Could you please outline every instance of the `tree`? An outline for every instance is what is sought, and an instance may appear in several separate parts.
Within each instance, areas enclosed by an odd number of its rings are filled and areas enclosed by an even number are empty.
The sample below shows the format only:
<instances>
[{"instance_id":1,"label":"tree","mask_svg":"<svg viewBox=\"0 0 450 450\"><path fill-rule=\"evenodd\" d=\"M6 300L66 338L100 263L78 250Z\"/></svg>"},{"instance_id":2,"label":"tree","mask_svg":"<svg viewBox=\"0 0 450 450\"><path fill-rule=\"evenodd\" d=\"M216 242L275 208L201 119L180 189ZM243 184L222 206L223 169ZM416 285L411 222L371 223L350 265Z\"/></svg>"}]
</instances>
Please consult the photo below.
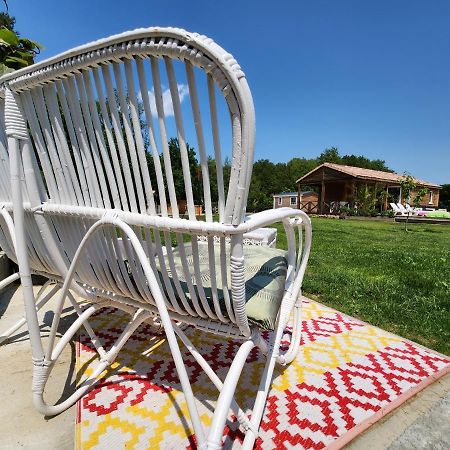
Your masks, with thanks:
<instances>
[{"instance_id":1,"label":"tree","mask_svg":"<svg viewBox=\"0 0 450 450\"><path fill-rule=\"evenodd\" d=\"M370 160L370 164L367 168L374 170L384 171L393 173L394 171L387 166L385 160L380 159Z\"/></svg>"},{"instance_id":2,"label":"tree","mask_svg":"<svg viewBox=\"0 0 450 450\"><path fill-rule=\"evenodd\" d=\"M439 199L439 207L441 208L445 208L450 211L450 184L443 184L440 192Z\"/></svg>"},{"instance_id":3,"label":"tree","mask_svg":"<svg viewBox=\"0 0 450 450\"><path fill-rule=\"evenodd\" d=\"M223 164L223 178L225 194L225 198L227 198L229 184L231 176L231 165L230 158L226 157Z\"/></svg>"},{"instance_id":4,"label":"tree","mask_svg":"<svg viewBox=\"0 0 450 450\"><path fill-rule=\"evenodd\" d=\"M416 187L416 183L414 178L409 174L405 172L404 176L403 177L400 181L401 190L403 198L405 199L409 199L412 191ZM410 213L409 209L408 211L405 223L405 231L409 231L407 227Z\"/></svg>"},{"instance_id":5,"label":"tree","mask_svg":"<svg viewBox=\"0 0 450 450\"><path fill-rule=\"evenodd\" d=\"M325 163L329 163L342 164L351 166L383 171L392 172L392 170L388 168L385 161L380 159L372 160L368 158L361 155L359 156L353 154L340 156L339 151L336 147L332 147L324 150L320 155L317 160L318 165Z\"/></svg>"},{"instance_id":6,"label":"tree","mask_svg":"<svg viewBox=\"0 0 450 450\"><path fill-rule=\"evenodd\" d=\"M405 172L400 182L402 193L402 195L403 199L407 200L411 197L411 192L415 189L416 185L416 181L415 180L411 175L406 172Z\"/></svg>"},{"instance_id":7,"label":"tree","mask_svg":"<svg viewBox=\"0 0 450 450\"><path fill-rule=\"evenodd\" d=\"M374 215L376 211L375 208L377 201L377 194L373 186L361 185L355 189L354 196L358 214L366 216Z\"/></svg>"},{"instance_id":8,"label":"tree","mask_svg":"<svg viewBox=\"0 0 450 450\"><path fill-rule=\"evenodd\" d=\"M6 28L10 30L14 30L16 19L8 14L8 13L3 12L1 13L0 14L0 28Z\"/></svg>"},{"instance_id":9,"label":"tree","mask_svg":"<svg viewBox=\"0 0 450 450\"><path fill-rule=\"evenodd\" d=\"M428 193L428 189L424 188L419 189L415 193L415 195L412 199L411 196L412 192L416 189L417 183L415 179L409 174L405 172L405 173L400 182L402 193L403 198L413 203L414 207L418 208L423 197ZM408 211L405 223L405 231L408 231L407 227L410 214L410 209Z\"/></svg>"},{"instance_id":10,"label":"tree","mask_svg":"<svg viewBox=\"0 0 450 450\"><path fill-rule=\"evenodd\" d=\"M296 158L292 158L286 165L286 169L285 176L288 183L288 190L295 190L296 182L297 180L311 171L317 166L317 159Z\"/></svg>"},{"instance_id":11,"label":"tree","mask_svg":"<svg viewBox=\"0 0 450 450\"><path fill-rule=\"evenodd\" d=\"M247 203L247 207L249 211L256 212L262 211L267 209L271 209L273 205L272 196L264 193L264 187L261 183L260 179L256 177L255 181L252 181L252 188L249 192Z\"/></svg>"},{"instance_id":12,"label":"tree","mask_svg":"<svg viewBox=\"0 0 450 450\"><path fill-rule=\"evenodd\" d=\"M318 159L318 161L319 165L325 163L329 163L342 164L342 159L337 148L336 147L332 147L324 150L320 155Z\"/></svg>"},{"instance_id":13,"label":"tree","mask_svg":"<svg viewBox=\"0 0 450 450\"><path fill-rule=\"evenodd\" d=\"M170 138L168 143L175 191L178 200L186 199L186 195L181 157L181 153L178 140L177 138ZM194 201L196 203L201 203L203 199L201 198L203 193L200 167L196 158L195 150L186 143L189 163L189 170L191 175L191 179ZM161 155L161 164L163 169L164 177L165 179L164 160L163 155ZM167 187L167 183L165 180L165 184Z\"/></svg>"},{"instance_id":14,"label":"tree","mask_svg":"<svg viewBox=\"0 0 450 450\"><path fill-rule=\"evenodd\" d=\"M43 47L38 43L29 39L20 37L20 33L14 30L15 22L15 18L6 13L0 13L0 75L28 66L34 63L34 58L40 51Z\"/></svg>"},{"instance_id":15,"label":"tree","mask_svg":"<svg viewBox=\"0 0 450 450\"><path fill-rule=\"evenodd\" d=\"M420 204L423 198L429 191L427 188L421 188L415 192L415 195L412 199L412 201L414 208L419 208L420 206Z\"/></svg>"},{"instance_id":16,"label":"tree","mask_svg":"<svg viewBox=\"0 0 450 450\"><path fill-rule=\"evenodd\" d=\"M387 172L393 172L387 166L384 160L379 159L371 160L368 158L363 156L349 155L344 155L342 158L342 164L374 170L386 171Z\"/></svg>"}]
</instances>

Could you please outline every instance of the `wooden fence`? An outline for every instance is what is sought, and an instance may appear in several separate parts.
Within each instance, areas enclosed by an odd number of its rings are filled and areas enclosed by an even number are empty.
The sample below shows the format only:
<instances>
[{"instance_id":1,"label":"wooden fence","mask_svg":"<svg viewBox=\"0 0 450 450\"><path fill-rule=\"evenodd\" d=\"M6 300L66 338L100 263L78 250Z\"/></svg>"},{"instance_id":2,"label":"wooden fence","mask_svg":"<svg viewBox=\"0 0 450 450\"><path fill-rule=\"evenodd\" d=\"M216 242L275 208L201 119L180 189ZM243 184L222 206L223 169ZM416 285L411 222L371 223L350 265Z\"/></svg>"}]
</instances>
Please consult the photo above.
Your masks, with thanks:
<instances>
[{"instance_id":1,"label":"wooden fence","mask_svg":"<svg viewBox=\"0 0 450 450\"><path fill-rule=\"evenodd\" d=\"M345 202L337 202L337 201L326 203L328 202L323 202L322 212L320 209L320 201L309 201L307 202L300 202L299 209L303 210L308 214L339 214L341 210L341 206L345 206L348 204Z\"/></svg>"}]
</instances>

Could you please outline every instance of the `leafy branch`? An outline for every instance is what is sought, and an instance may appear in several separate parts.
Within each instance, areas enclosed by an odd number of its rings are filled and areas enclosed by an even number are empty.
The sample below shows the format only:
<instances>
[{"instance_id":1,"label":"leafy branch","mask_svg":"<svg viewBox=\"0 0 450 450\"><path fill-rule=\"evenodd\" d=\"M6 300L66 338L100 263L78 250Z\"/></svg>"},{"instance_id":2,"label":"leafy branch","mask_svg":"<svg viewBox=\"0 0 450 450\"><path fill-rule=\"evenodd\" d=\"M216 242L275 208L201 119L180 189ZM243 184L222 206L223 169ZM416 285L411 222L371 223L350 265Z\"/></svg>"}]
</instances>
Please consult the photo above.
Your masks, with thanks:
<instances>
[{"instance_id":1,"label":"leafy branch","mask_svg":"<svg viewBox=\"0 0 450 450\"><path fill-rule=\"evenodd\" d=\"M44 48L38 43L30 39L21 37L19 33L14 30L15 18L11 16L7 13L0 13L0 75L28 66L34 63L34 57ZM5 2L7 10L9 5Z\"/></svg>"}]
</instances>

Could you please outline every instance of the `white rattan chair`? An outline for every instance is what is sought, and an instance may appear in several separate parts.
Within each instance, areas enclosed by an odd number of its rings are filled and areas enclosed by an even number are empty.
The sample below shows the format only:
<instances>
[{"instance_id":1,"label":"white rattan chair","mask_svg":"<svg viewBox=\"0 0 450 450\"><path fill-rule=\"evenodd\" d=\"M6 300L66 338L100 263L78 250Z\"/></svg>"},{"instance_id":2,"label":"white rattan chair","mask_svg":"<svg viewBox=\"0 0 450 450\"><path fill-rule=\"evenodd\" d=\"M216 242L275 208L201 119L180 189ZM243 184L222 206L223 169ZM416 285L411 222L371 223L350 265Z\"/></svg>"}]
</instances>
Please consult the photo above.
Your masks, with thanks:
<instances>
[{"instance_id":1,"label":"white rattan chair","mask_svg":"<svg viewBox=\"0 0 450 450\"><path fill-rule=\"evenodd\" d=\"M10 212L12 205L12 195L10 183L9 158L5 131L4 114L4 94L0 89L0 247L9 259L17 263L17 258L15 250L15 233L13 221ZM33 245L28 235L28 254L34 268L32 273L43 275L48 279L36 294L36 307L38 311L51 299L61 285L53 278L48 269L39 259L38 253L33 250ZM10 337L27 323L24 317L6 329L2 328L0 335L0 344ZM12 283L20 279L19 271L0 281L0 292ZM35 235L33 240L37 246L39 240ZM23 194L27 197L25 186Z\"/></svg>"},{"instance_id":2,"label":"white rattan chair","mask_svg":"<svg viewBox=\"0 0 450 450\"><path fill-rule=\"evenodd\" d=\"M6 95L6 132L8 139L17 252L33 355L33 399L40 413L51 415L59 413L79 399L111 363L136 328L145 321L159 320L166 336L186 399L199 448L220 449L227 416L231 407L246 433L243 446L251 449L256 439L275 365L292 362L300 344L300 293L311 245L311 222L303 211L285 208L258 213L243 221L252 168L255 127L253 101L244 74L233 57L207 37L173 28L140 29L91 43L2 78ZM97 367L67 400L55 405L47 405L42 394L51 371L62 350L80 327L84 326L101 358ZM49 271L64 280L46 349L40 337L30 274L35 264L26 237L39 243L32 249L49 265ZM205 331L243 341L224 381L220 380L183 331L184 323ZM177 337L189 350L220 392L209 431L203 429ZM257 345L267 358L250 420L236 404L233 395L248 354ZM110 305L130 313L130 321L114 345L107 351L87 320L95 312ZM243 245L243 234L282 220L289 245L288 251ZM57 343L55 336L69 288L91 303L84 309L71 300L79 316ZM178 137L182 174L175 177L167 139L172 133ZM195 217L193 179L200 179L206 220ZM213 215L209 153L214 155L219 217ZM294 328L288 351L280 353L281 334L292 316ZM192 174L187 140L196 142L201 170ZM176 185L181 183L187 205L187 219L179 216ZM227 147L231 149L231 171L228 186L224 181L223 158ZM271 330L269 343L261 335L263 329ZM206 243L199 242L199 236L206 236Z\"/></svg>"},{"instance_id":3,"label":"white rattan chair","mask_svg":"<svg viewBox=\"0 0 450 450\"><path fill-rule=\"evenodd\" d=\"M9 258L15 260L14 242L15 236L14 225L10 214L5 207L11 203L11 193L9 167L9 159L7 149L7 141L5 132L4 115L4 98L0 95L0 247L6 254ZM0 291L13 282L19 279L19 274L16 273L0 281Z\"/></svg>"}]
</instances>

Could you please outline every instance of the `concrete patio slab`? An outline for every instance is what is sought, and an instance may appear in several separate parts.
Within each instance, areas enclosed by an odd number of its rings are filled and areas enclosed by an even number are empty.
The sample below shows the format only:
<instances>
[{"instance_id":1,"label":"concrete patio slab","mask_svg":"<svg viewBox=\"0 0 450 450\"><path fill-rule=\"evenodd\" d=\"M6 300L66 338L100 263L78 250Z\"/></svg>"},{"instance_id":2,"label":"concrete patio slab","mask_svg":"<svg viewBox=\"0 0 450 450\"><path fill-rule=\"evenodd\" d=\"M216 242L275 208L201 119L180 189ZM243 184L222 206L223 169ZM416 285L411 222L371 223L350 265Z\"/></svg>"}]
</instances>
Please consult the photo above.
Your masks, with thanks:
<instances>
[{"instance_id":1,"label":"concrete patio slab","mask_svg":"<svg viewBox=\"0 0 450 450\"><path fill-rule=\"evenodd\" d=\"M36 450L47 449L70 450L74 449L75 417L75 406L55 417L46 418L36 411L32 402L31 387L31 351L26 326L16 333L13 342L6 341L0 348L0 398L2 399L0 409L0 446L1 450L25 449ZM20 288L15 283L0 294L0 329L4 330L15 323L23 315L23 302ZM48 400L56 401L64 390L68 372L75 365L75 347L66 348L52 375L56 382L48 384ZM50 319L52 314L52 301L49 301L40 316L43 337L48 335ZM65 315L66 321L71 321L71 311L66 311Z\"/></svg>"},{"instance_id":2,"label":"concrete patio slab","mask_svg":"<svg viewBox=\"0 0 450 450\"><path fill-rule=\"evenodd\" d=\"M433 383L377 422L356 438L345 448L349 450L378 450L387 449L392 450L433 449L450 449L450 373Z\"/></svg>"}]
</instances>

